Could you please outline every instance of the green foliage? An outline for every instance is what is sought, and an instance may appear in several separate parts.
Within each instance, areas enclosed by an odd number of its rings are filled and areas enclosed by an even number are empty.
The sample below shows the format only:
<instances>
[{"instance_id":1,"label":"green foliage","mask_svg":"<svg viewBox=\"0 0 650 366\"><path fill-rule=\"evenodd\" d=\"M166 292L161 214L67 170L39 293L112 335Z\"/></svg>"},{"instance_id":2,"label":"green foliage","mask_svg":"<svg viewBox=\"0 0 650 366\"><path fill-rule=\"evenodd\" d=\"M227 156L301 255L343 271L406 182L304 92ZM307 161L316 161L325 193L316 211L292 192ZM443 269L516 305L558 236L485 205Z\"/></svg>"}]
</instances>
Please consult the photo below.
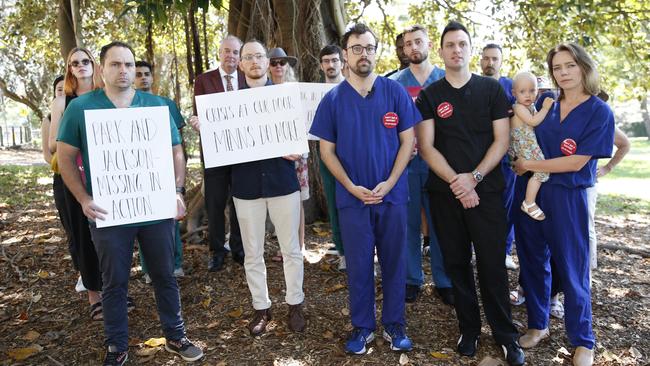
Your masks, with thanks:
<instances>
[{"instance_id":1,"label":"green foliage","mask_svg":"<svg viewBox=\"0 0 650 366\"><path fill-rule=\"evenodd\" d=\"M46 110L53 96L51 85L57 74L61 72L62 63L59 53L59 42L56 30L56 11L51 10L55 7L56 1L23 0L15 2L0 9L0 65L0 79L5 81L9 90L32 101L42 110Z\"/></svg>"},{"instance_id":2,"label":"green foliage","mask_svg":"<svg viewBox=\"0 0 650 366\"><path fill-rule=\"evenodd\" d=\"M488 4L474 0L425 0L409 8L410 24L419 23L429 28L431 38L436 45L441 31L447 21L453 18L463 22L474 36L476 54L480 51L480 41L489 40L499 33L505 35L501 43L505 50L504 71L514 73L523 68L529 68L536 74L547 75L546 56L549 50L559 43L571 41L584 45L598 63L598 68L603 80L602 86L622 101L647 95L650 76L650 35L648 28L650 21L650 2L643 0L496 0Z\"/></svg>"},{"instance_id":3,"label":"green foliage","mask_svg":"<svg viewBox=\"0 0 650 366\"><path fill-rule=\"evenodd\" d=\"M644 217L648 217L650 214L650 201L637 198L632 198L624 195L614 194L599 194L597 204L597 213L602 216L621 216L625 217L631 215L635 215Z\"/></svg>"},{"instance_id":4,"label":"green foliage","mask_svg":"<svg viewBox=\"0 0 650 366\"><path fill-rule=\"evenodd\" d=\"M20 208L25 209L30 203L42 201L46 198L42 190L38 186L44 184L52 184L52 174L49 166L24 166L2 165L0 168L0 205L7 205L13 210Z\"/></svg>"}]
</instances>

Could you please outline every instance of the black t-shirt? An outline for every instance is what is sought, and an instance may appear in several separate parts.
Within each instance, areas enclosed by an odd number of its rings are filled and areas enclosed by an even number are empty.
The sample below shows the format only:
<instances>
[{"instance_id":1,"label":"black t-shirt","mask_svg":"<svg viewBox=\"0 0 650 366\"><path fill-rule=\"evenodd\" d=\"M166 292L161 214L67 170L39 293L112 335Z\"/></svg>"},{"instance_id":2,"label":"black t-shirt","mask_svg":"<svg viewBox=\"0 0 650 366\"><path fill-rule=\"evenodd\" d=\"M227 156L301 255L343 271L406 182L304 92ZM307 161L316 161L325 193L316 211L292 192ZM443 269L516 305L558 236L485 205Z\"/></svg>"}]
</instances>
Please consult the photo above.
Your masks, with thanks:
<instances>
[{"instance_id":1,"label":"black t-shirt","mask_svg":"<svg viewBox=\"0 0 650 366\"><path fill-rule=\"evenodd\" d=\"M433 119L435 128L434 146L444 156L451 167L458 173L472 172L483 159L494 140L493 127L493 121L499 119L508 117L511 108L506 95L500 84L494 79L473 74L468 82L459 89L453 88L445 77L423 89L416 100L416 104L420 111L424 120ZM504 179L498 164L484 179L476 188L477 193L484 192L501 192L504 188ZM427 184L429 190L441 192L450 192L449 184L435 174L430 174L429 180Z\"/></svg>"}]
</instances>

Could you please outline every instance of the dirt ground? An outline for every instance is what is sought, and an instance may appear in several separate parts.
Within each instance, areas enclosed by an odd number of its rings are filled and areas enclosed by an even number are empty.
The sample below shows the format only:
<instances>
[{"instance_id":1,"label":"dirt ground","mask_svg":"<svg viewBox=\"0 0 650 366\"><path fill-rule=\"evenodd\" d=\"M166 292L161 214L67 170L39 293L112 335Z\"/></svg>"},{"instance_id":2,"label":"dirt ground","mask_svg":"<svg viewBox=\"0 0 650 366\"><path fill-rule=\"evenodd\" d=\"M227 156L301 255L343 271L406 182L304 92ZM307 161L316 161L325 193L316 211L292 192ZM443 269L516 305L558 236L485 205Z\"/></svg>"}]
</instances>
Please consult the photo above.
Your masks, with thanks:
<instances>
[{"instance_id":1,"label":"dirt ground","mask_svg":"<svg viewBox=\"0 0 650 366\"><path fill-rule=\"evenodd\" d=\"M435 295L428 264L423 265L429 282L416 303L407 305L408 333L414 341L414 350L404 355L390 351L386 342L377 339L365 356L347 356L343 350L343 343L350 327L345 273L337 270L337 257L325 254L329 241L329 226L325 223L317 223L307 227L304 285L308 326L303 334L291 333L286 326L287 306L284 302L284 283L281 263L269 260L278 248L276 239L267 236L267 271L274 319L264 336L253 338L246 331L252 308L243 268L227 258L225 270L215 273L207 272L208 251L205 242L196 244L185 243L184 260L185 277L179 279L184 317L189 337L204 348L205 356L197 365L458 365L499 364L503 354L491 338L489 327L484 323L479 353L475 358L459 357L455 352L458 330L453 309L445 305ZM64 234L55 209L50 184L35 183L43 198L22 207L0 206L0 365L100 365L104 352L102 323L90 321L87 299L73 290L78 276L73 270ZM592 298L597 365L647 365L650 359L650 258L625 251L600 249L599 268L595 271ZM143 344L146 340L162 337L151 286L145 284L135 254L129 290L138 307L129 314L130 346L129 364L158 365L184 364L183 360L166 352L162 346L150 347ZM596 221L600 242L648 251L650 247L650 217L630 214L612 217L598 216ZM565 335L563 321L551 318L551 338L526 353L528 365L570 365L572 350ZM525 331L526 315L525 306L513 307L513 317L521 332ZM0 153L0 163L5 164L25 157L7 157L7 151ZM382 293L379 281L377 286L378 310L380 314ZM518 271L510 271L511 288L515 287ZM36 152L24 161L40 160ZM15 187L16 194L26 187Z\"/></svg>"}]
</instances>

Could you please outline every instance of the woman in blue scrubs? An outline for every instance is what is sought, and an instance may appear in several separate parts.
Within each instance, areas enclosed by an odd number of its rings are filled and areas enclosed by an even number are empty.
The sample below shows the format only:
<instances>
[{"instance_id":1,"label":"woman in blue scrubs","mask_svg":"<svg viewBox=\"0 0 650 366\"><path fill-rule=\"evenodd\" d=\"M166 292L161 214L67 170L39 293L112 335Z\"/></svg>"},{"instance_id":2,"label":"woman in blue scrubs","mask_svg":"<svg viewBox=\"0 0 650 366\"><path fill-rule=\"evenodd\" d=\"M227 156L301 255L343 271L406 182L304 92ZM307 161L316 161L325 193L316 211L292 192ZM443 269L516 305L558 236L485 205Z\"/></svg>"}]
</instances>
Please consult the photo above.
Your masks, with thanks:
<instances>
[{"instance_id":1,"label":"woman in blue scrubs","mask_svg":"<svg viewBox=\"0 0 650 366\"><path fill-rule=\"evenodd\" d=\"M516 214L515 225L517 249L521 267L521 281L525 292L528 315L528 331L520 339L521 347L532 348L548 335L551 281L550 261L552 257L565 294L565 327L570 342L576 348L573 360L574 365L592 365L595 339L592 329L592 322L589 275L588 215L586 189L594 184L596 171L596 159L610 157L613 146L614 124L613 114L609 107L596 96L599 91L598 75L593 61L581 46L573 43L565 43L557 46L548 53L547 62L553 81L560 90L560 95L545 119L535 130L538 142L547 159L538 161L520 159L515 161L514 170L520 175L526 172L551 172L550 180L539 191L539 205L547 215L546 221L536 221L521 211ZM522 200L530 173L516 182L515 200Z\"/></svg>"}]
</instances>

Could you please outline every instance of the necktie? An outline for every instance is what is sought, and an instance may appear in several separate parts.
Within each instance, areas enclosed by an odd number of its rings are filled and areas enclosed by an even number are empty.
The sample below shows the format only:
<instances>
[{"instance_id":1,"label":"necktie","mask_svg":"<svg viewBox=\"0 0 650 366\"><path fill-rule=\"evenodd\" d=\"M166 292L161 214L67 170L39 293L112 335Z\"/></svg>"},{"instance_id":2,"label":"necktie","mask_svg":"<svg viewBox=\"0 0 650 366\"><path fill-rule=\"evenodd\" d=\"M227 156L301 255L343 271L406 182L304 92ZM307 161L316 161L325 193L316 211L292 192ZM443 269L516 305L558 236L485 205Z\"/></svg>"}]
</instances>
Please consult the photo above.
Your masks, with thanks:
<instances>
[{"instance_id":1,"label":"necktie","mask_svg":"<svg viewBox=\"0 0 650 366\"><path fill-rule=\"evenodd\" d=\"M232 91L234 90L231 79L234 77L231 75L225 75L225 76L227 83L226 87L226 91Z\"/></svg>"}]
</instances>

